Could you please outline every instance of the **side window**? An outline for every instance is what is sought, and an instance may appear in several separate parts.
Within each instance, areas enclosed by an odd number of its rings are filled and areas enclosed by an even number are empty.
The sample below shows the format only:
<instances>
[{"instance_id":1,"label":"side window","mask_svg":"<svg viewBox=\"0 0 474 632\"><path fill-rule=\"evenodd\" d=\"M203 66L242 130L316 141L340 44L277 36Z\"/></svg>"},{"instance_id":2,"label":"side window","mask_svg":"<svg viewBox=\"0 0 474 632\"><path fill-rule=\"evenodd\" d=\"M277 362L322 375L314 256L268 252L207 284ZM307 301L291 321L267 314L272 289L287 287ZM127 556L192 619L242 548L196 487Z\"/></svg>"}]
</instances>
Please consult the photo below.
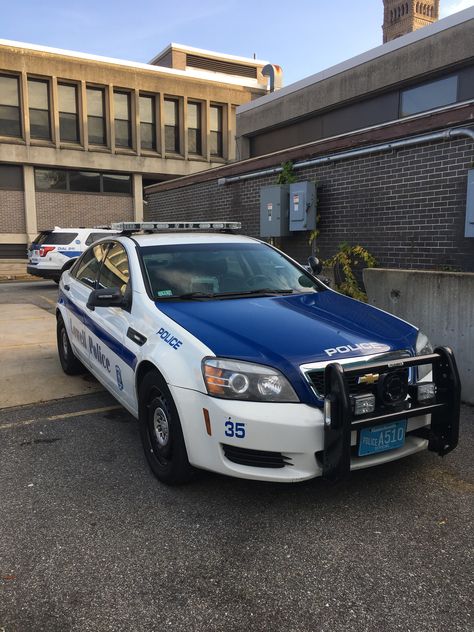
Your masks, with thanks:
<instances>
[{"instance_id":1,"label":"side window","mask_svg":"<svg viewBox=\"0 0 474 632\"><path fill-rule=\"evenodd\" d=\"M106 238L110 236L110 233L91 233L87 238L85 242L87 246L103 238Z\"/></svg>"},{"instance_id":2,"label":"side window","mask_svg":"<svg viewBox=\"0 0 474 632\"><path fill-rule=\"evenodd\" d=\"M129 272L129 261L124 247L118 243L113 243L108 251L107 256L102 267L99 280L98 288L119 288L124 295L129 282L130 275Z\"/></svg>"},{"instance_id":3,"label":"side window","mask_svg":"<svg viewBox=\"0 0 474 632\"><path fill-rule=\"evenodd\" d=\"M87 250L74 269L74 275L76 279L93 289L96 288L96 285L101 264L105 257L108 244L100 244Z\"/></svg>"}]
</instances>

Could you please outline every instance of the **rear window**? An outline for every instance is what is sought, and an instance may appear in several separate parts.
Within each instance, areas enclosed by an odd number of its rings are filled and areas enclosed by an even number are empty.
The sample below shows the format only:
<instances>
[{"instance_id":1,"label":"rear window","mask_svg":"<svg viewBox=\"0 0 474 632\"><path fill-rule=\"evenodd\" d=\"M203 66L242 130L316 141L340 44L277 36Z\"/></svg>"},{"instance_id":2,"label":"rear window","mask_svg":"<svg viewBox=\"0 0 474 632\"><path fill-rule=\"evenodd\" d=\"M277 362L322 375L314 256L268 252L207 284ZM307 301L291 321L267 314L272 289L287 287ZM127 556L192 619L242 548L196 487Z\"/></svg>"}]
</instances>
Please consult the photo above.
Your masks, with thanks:
<instances>
[{"instance_id":1,"label":"rear window","mask_svg":"<svg viewBox=\"0 0 474 632\"><path fill-rule=\"evenodd\" d=\"M43 231L38 235L32 243L37 245L41 245L45 244L50 245L69 245L72 241L78 237L78 233L60 232L55 232Z\"/></svg>"}]
</instances>

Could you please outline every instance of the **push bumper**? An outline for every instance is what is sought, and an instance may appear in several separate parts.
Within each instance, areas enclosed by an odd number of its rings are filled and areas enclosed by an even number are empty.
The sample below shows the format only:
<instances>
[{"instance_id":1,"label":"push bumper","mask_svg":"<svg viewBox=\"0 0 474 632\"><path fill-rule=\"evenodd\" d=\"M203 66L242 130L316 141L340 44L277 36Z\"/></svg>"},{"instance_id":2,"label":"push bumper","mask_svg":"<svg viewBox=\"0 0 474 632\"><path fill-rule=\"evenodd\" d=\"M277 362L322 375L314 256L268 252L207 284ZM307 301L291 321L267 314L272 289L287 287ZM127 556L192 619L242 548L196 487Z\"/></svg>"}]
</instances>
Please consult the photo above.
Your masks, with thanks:
<instances>
[{"instance_id":1,"label":"push bumper","mask_svg":"<svg viewBox=\"0 0 474 632\"><path fill-rule=\"evenodd\" d=\"M324 448L321 456L323 477L329 480L337 480L345 478L354 467L351 447L354 431L358 432L362 429L388 423L425 415L431 415L431 426L424 429L411 439L414 448L422 442L432 451L442 456L454 449L458 442L461 386L453 351L447 347L437 347L433 354L408 358L392 362L366 364L362 367L345 368L336 362L326 366L325 374ZM348 380L361 377L368 374L386 375L392 371L414 367L431 363L435 393L433 400L428 404L417 401L416 384L408 385L407 398L390 412L385 408L383 413L356 416L353 412ZM397 450L392 455L395 459Z\"/></svg>"}]
</instances>

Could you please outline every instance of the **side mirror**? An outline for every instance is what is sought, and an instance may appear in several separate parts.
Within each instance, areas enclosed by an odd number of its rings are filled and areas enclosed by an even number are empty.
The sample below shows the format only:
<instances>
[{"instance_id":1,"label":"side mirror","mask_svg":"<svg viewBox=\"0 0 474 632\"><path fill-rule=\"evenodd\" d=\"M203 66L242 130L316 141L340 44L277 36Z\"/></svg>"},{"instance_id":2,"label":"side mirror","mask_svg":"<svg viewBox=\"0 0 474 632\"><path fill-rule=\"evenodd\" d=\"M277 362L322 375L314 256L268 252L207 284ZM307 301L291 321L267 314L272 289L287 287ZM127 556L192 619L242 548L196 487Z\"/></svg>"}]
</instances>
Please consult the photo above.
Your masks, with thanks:
<instances>
[{"instance_id":1,"label":"side mirror","mask_svg":"<svg viewBox=\"0 0 474 632\"><path fill-rule=\"evenodd\" d=\"M93 311L97 307L126 307L127 303L127 299L122 294L119 288L112 288L106 289L95 289L91 291L87 303L87 308Z\"/></svg>"},{"instance_id":2,"label":"side mirror","mask_svg":"<svg viewBox=\"0 0 474 632\"><path fill-rule=\"evenodd\" d=\"M312 256L311 255L308 259L308 265L312 274L316 275L320 274L323 268L323 266L321 262L316 257Z\"/></svg>"}]
</instances>

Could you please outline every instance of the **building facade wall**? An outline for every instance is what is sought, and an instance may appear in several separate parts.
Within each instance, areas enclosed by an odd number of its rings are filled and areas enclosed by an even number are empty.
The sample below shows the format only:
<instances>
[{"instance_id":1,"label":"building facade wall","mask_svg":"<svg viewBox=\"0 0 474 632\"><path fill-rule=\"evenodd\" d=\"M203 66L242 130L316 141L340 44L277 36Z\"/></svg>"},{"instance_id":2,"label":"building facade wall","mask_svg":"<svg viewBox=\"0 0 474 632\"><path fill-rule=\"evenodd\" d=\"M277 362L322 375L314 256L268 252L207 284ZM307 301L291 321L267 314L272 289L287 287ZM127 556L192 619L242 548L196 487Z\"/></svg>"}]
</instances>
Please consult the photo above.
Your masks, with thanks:
<instances>
[{"instance_id":1,"label":"building facade wall","mask_svg":"<svg viewBox=\"0 0 474 632\"><path fill-rule=\"evenodd\" d=\"M395 151L341 161L333 164L297 170L297 181L311 180L317 183L319 232L316 243L318 256L324 259L334 255L342 241L362 245L372 253L382 267L417 269L444 269L474 271L474 240L464 238L467 172L473 161L473 144L468 138L420 145ZM260 187L276 182L276 176L267 176L219 186L216 179L184 187L149 193L146 218L157 220L187 220L224 219L242 221L244 234L259 237ZM308 232L303 232L277 241L283 250L301 262L305 262L311 251Z\"/></svg>"},{"instance_id":2,"label":"building facade wall","mask_svg":"<svg viewBox=\"0 0 474 632\"><path fill-rule=\"evenodd\" d=\"M106 225L112 222L133 220L133 200L132 196L49 192L37 191L36 196L36 202L38 230L50 229L58 224L62 227L78 227L83 226Z\"/></svg>"},{"instance_id":3,"label":"building facade wall","mask_svg":"<svg viewBox=\"0 0 474 632\"><path fill-rule=\"evenodd\" d=\"M218 73L196 73L63 51L0 41L0 139L0 202L4 201L0 213L0 259L14 251L25 253L24 245L36 236L36 231L58 224L65 226L102 224L123 219L140 219L143 214L142 180L156 182L222 165L235 158L235 111L237 106L266 93L266 82L240 77L227 77ZM87 195L40 191L35 184L35 175L38 169L75 171L78 178L82 172L126 176L133 182L133 197L101 195L107 189L85 188ZM28 174L28 187L14 194L1 190L10 166L22 167ZM249 66L262 63L247 59ZM170 102L174 114L170 122Z\"/></svg>"}]
</instances>

